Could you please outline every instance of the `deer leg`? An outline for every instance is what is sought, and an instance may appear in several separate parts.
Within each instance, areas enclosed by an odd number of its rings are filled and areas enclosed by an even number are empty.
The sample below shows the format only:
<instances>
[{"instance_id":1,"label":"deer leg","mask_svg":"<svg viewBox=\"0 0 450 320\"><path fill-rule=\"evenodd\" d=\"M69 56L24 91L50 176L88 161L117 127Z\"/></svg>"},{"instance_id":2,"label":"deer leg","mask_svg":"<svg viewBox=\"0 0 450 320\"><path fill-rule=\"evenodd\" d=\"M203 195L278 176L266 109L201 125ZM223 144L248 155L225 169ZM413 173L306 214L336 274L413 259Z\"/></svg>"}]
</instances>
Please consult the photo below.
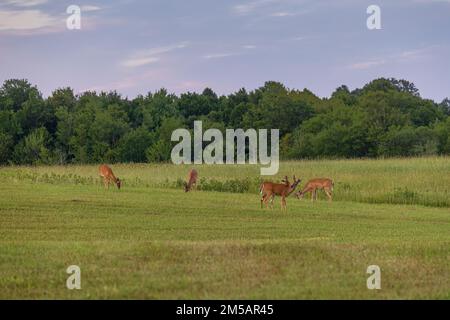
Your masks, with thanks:
<instances>
[{"instance_id":1,"label":"deer leg","mask_svg":"<svg viewBox=\"0 0 450 320\"><path fill-rule=\"evenodd\" d=\"M260 208L263 208L263 203L265 200L266 194L264 193L261 198L260 203Z\"/></svg>"},{"instance_id":2,"label":"deer leg","mask_svg":"<svg viewBox=\"0 0 450 320\"><path fill-rule=\"evenodd\" d=\"M267 203L269 199L271 196L271 194L270 193L266 193L266 195L265 193L263 197L264 199L264 203L266 207L267 209L268 207L268 203Z\"/></svg>"},{"instance_id":3,"label":"deer leg","mask_svg":"<svg viewBox=\"0 0 450 320\"><path fill-rule=\"evenodd\" d=\"M282 196L281 201L281 205L283 211L283 209L286 210L286 201L285 196Z\"/></svg>"},{"instance_id":4,"label":"deer leg","mask_svg":"<svg viewBox=\"0 0 450 320\"><path fill-rule=\"evenodd\" d=\"M324 189L325 192L327 196L329 201L331 202L332 201L332 197L331 190L327 189Z\"/></svg>"},{"instance_id":5,"label":"deer leg","mask_svg":"<svg viewBox=\"0 0 450 320\"><path fill-rule=\"evenodd\" d=\"M270 200L270 208L273 209L273 204L275 196L275 194L271 194L269 198Z\"/></svg>"}]
</instances>

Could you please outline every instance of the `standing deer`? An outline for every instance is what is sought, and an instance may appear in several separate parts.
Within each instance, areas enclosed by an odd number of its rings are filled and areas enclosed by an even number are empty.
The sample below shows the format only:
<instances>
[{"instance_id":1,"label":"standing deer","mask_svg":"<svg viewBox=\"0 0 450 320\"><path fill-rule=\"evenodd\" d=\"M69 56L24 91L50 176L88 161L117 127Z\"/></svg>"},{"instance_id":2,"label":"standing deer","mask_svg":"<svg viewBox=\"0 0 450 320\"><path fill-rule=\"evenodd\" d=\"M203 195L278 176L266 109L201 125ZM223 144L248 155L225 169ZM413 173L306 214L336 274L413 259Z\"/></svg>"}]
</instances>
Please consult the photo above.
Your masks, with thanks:
<instances>
[{"instance_id":1,"label":"standing deer","mask_svg":"<svg viewBox=\"0 0 450 320\"><path fill-rule=\"evenodd\" d=\"M306 193L311 192L311 201L313 201L317 199L317 190L323 189L327 196L329 201L332 201L332 195L334 184L334 183L331 179L323 178L316 178L318 179L313 179L308 181L302 191L297 192L296 195L297 198L303 198Z\"/></svg>"},{"instance_id":2,"label":"standing deer","mask_svg":"<svg viewBox=\"0 0 450 320\"><path fill-rule=\"evenodd\" d=\"M99 173L103 180L105 188L108 187L109 190L109 184L111 183L115 183L120 190L121 186L121 180L115 176L112 170L109 166L102 164L104 165L100 165L99 169Z\"/></svg>"},{"instance_id":3,"label":"standing deer","mask_svg":"<svg viewBox=\"0 0 450 320\"><path fill-rule=\"evenodd\" d=\"M184 183L185 191L186 192L190 191L191 190L193 186L197 187L197 180L198 174L196 170L195 169L191 169L189 172L187 182Z\"/></svg>"},{"instance_id":4,"label":"standing deer","mask_svg":"<svg viewBox=\"0 0 450 320\"><path fill-rule=\"evenodd\" d=\"M261 202L261 209L264 202L267 208L267 203L270 198L271 202L271 208L273 208L273 204L274 198L277 195L281 196L281 208L286 210L286 198L294 191L297 186L302 180L296 178L294 174L292 184L289 183L287 175L283 180L281 184L269 182L263 182L260 187L260 194L262 195Z\"/></svg>"}]
</instances>

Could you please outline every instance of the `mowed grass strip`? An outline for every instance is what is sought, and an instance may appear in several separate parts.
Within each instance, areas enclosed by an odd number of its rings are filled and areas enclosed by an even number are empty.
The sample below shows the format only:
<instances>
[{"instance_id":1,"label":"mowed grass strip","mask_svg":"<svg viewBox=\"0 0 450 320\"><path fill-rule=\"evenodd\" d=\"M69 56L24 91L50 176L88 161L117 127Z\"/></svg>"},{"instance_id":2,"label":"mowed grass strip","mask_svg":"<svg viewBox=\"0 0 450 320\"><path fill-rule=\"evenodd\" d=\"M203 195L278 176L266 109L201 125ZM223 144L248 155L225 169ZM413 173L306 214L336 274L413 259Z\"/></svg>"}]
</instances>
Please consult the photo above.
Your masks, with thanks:
<instances>
[{"instance_id":1,"label":"mowed grass strip","mask_svg":"<svg viewBox=\"0 0 450 320\"><path fill-rule=\"evenodd\" d=\"M401 205L369 204L344 201L329 203L322 201L313 204L308 200L288 199L288 212L280 212L280 199L276 197L274 210L260 209L259 196L255 194L237 194L213 192L194 192L186 194L182 190L139 187L105 190L98 186L35 184L18 181L0 184L0 192L4 195L0 200L0 298L139 298L171 299L236 298L395 298L450 298L450 215L448 209ZM371 291L366 288L366 267L373 264L380 265L382 272L382 290ZM67 266L80 265L82 272L82 290L69 290L65 287Z\"/></svg>"}]
</instances>

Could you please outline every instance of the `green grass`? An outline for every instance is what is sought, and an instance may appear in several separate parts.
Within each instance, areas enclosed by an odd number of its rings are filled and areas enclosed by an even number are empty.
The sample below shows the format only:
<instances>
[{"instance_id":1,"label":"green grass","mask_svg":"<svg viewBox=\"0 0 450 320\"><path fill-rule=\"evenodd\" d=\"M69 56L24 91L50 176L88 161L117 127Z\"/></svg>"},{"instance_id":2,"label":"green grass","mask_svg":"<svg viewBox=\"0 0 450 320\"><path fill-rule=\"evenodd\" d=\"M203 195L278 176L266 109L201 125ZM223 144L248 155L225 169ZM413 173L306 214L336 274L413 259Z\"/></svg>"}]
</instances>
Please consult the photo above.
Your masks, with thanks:
<instances>
[{"instance_id":1,"label":"green grass","mask_svg":"<svg viewBox=\"0 0 450 320\"><path fill-rule=\"evenodd\" d=\"M96 166L48 167L4 167L0 171L0 298L75 298L154 298L158 299L251 298L296 299L300 298L375 299L450 298L450 211L447 204L449 193L449 158L289 162L282 164L279 176L295 173L305 179L320 176L333 177L337 182L334 202L288 199L288 212L280 212L280 198L275 199L275 210L260 210L259 195L250 191L243 193L200 191L186 194L171 183L186 175L187 168L168 165L124 165L112 166L125 181L123 190L104 190L97 181ZM258 177L258 167L202 166L197 169L202 177L222 181ZM65 285L67 277L66 268L73 264L81 266L82 290L68 290ZM366 268L373 264L379 265L382 271L381 290L368 290ZM407 206L394 197L413 198ZM394 191L407 189L406 195ZM411 197L408 192L416 193L419 198Z\"/></svg>"},{"instance_id":2,"label":"green grass","mask_svg":"<svg viewBox=\"0 0 450 320\"><path fill-rule=\"evenodd\" d=\"M450 157L429 157L427 158L413 158L378 160L331 160L283 162L280 166L279 175L267 179L279 180L286 175L290 177L294 174L303 180L302 186L309 179L317 177L329 177L335 181L335 189L334 200L339 201L346 201L372 203L413 204L436 207L450 207ZM89 166L70 166L8 167L0 168L0 181L11 183L49 183L59 185L63 184L100 185L97 165ZM258 192L260 182L262 178L259 174L259 166L249 165L224 165L220 166L196 165L201 182L199 187L210 191L241 192L254 194ZM123 181L124 187L146 187L179 189L191 165L176 166L169 164L164 165L156 164L124 164L113 166L114 171Z\"/></svg>"}]
</instances>

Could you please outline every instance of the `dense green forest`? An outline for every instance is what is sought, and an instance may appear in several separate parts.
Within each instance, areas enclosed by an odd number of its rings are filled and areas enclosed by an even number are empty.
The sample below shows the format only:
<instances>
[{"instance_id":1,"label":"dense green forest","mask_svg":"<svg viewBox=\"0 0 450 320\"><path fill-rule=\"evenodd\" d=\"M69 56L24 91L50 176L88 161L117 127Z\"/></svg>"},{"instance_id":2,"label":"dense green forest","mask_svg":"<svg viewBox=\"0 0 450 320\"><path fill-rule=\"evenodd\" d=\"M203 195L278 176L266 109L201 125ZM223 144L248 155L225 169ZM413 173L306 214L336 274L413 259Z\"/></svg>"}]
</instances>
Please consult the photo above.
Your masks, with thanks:
<instances>
[{"instance_id":1,"label":"dense green forest","mask_svg":"<svg viewBox=\"0 0 450 320\"><path fill-rule=\"evenodd\" d=\"M450 102L448 98L440 103L421 98L414 84L405 80L387 79L382 78L373 81L361 88L351 91L345 86L338 87L329 98L320 98L308 90L292 90L277 82L266 82L264 86L250 92L243 89L227 96L219 96L207 87L201 94L188 92L177 96L164 89L131 99L125 98L116 92L86 92L76 96L71 88L56 89L48 98L44 98L37 88L25 80L6 80L0 90L0 164L50 164L116 162L157 162L168 161L173 144L170 140L172 131L177 128L192 128L194 120L203 120L203 129L212 128L224 129L229 128L280 128L281 154L282 159L412 156L450 154Z\"/></svg>"}]
</instances>

